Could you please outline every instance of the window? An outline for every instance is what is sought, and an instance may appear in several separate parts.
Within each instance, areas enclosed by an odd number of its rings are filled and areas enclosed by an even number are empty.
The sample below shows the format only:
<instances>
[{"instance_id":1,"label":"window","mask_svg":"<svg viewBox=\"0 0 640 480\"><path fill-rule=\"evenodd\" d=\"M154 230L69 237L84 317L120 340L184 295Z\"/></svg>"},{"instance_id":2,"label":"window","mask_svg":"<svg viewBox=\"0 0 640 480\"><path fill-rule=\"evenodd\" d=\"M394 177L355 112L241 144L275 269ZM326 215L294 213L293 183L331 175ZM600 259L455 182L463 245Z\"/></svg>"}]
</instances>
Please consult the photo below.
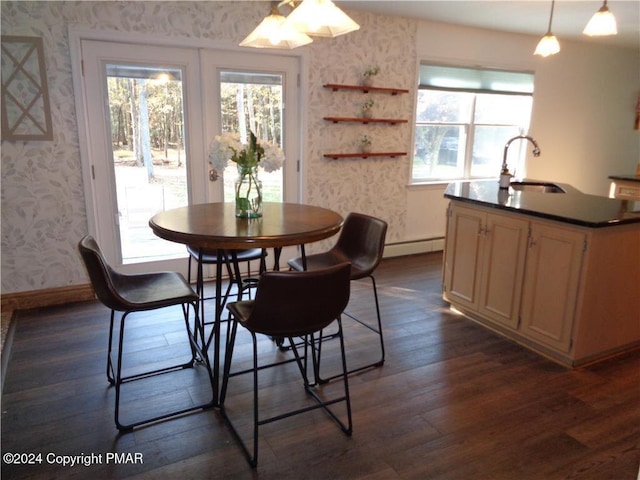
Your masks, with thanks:
<instances>
[{"instance_id":1,"label":"window","mask_svg":"<svg viewBox=\"0 0 640 480\"><path fill-rule=\"evenodd\" d=\"M514 136L527 133L531 116L533 85L533 74L527 73L427 65L420 65L420 83L417 98L414 153L412 171L412 182L476 178L498 177L506 142ZM523 169L526 150L525 141L510 148L508 163L512 173Z\"/></svg>"}]
</instances>

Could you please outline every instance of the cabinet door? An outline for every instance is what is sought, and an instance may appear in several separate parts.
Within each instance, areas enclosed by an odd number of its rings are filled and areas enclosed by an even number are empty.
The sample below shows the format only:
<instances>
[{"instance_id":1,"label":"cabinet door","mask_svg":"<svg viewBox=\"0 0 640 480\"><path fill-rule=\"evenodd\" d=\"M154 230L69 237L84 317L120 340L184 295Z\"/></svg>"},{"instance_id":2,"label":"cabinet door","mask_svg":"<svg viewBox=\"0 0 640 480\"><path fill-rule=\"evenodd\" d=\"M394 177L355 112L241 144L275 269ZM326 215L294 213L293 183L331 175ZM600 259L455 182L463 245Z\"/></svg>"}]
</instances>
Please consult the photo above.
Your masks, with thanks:
<instances>
[{"instance_id":1,"label":"cabinet door","mask_svg":"<svg viewBox=\"0 0 640 480\"><path fill-rule=\"evenodd\" d=\"M483 223L486 214L477 211L451 204L449 213L447 231L447 239L445 249L444 284L444 296L449 300L470 308L476 309L478 303L477 291L478 273L481 266Z\"/></svg>"},{"instance_id":2,"label":"cabinet door","mask_svg":"<svg viewBox=\"0 0 640 480\"><path fill-rule=\"evenodd\" d=\"M521 313L521 333L539 342L562 352L569 352L584 246L585 236L582 232L540 224L532 223L531 239L527 254Z\"/></svg>"},{"instance_id":3,"label":"cabinet door","mask_svg":"<svg viewBox=\"0 0 640 480\"><path fill-rule=\"evenodd\" d=\"M517 328L527 243L529 222L511 216L488 214L484 231L484 248L482 272L480 284L479 305L479 312L493 320L508 327Z\"/></svg>"}]
</instances>

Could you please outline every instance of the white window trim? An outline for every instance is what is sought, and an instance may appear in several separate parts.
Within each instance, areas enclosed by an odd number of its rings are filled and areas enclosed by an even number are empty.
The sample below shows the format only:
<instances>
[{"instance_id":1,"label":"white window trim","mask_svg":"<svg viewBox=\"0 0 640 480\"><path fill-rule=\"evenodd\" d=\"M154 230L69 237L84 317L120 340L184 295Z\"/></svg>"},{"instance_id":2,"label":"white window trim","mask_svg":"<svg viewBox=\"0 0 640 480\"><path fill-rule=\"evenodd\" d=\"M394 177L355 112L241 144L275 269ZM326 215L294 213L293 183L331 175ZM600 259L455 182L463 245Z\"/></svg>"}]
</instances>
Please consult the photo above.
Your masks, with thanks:
<instances>
[{"instance_id":1,"label":"white window trim","mask_svg":"<svg viewBox=\"0 0 640 480\"><path fill-rule=\"evenodd\" d=\"M417 87L414 92L413 113L413 127L411 131L411 152L409 156L410 161L408 171L407 187L435 187L451 183L477 179L493 178L495 177L469 177L470 161L467 157L470 155L468 146L470 141L471 135L467 135L467 143L465 146L465 178L438 179L434 178L413 179L413 167L415 159L415 147L416 127L418 123L416 120L418 104L418 94L420 90L420 67L423 65L441 65L456 68L468 68L482 70L501 70L507 72L515 72L528 73L535 76L535 72L528 66L521 65L517 66L511 65L493 65L489 66L461 62L463 63L450 62L450 59L422 58L416 61L416 79ZM524 174L526 171L526 158L522 158L515 168ZM523 93L522 95L529 95L534 99L534 92L527 94ZM522 131L521 134L527 134L529 131ZM495 178L499 177L499 172L496 172Z\"/></svg>"}]
</instances>

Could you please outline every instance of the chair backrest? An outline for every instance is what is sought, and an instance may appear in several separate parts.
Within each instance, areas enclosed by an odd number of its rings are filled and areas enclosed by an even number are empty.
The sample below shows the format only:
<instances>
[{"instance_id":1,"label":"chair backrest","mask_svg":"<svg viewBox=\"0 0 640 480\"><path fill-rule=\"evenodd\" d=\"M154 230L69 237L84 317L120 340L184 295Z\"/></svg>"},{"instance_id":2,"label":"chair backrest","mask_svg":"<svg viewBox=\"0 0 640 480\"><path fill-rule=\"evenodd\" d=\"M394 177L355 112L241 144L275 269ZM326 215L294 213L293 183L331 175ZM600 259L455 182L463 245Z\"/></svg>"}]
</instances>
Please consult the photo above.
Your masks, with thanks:
<instances>
[{"instance_id":1,"label":"chair backrest","mask_svg":"<svg viewBox=\"0 0 640 480\"><path fill-rule=\"evenodd\" d=\"M96 295L101 302L106 306L114 310L126 310L126 303L118 293L116 286L120 275L112 269L105 259L95 239L91 235L87 235L80 240L78 247Z\"/></svg>"},{"instance_id":2,"label":"chair backrest","mask_svg":"<svg viewBox=\"0 0 640 480\"><path fill-rule=\"evenodd\" d=\"M387 229L387 223L380 219L360 213L348 213L342 228L337 242L333 249L337 250L352 263L355 275L351 278L360 278L369 275L375 270L382 259Z\"/></svg>"},{"instance_id":3,"label":"chair backrest","mask_svg":"<svg viewBox=\"0 0 640 480\"><path fill-rule=\"evenodd\" d=\"M252 331L274 336L300 336L320 331L341 315L348 303L350 295L350 266L348 262L324 269L302 272L291 271L283 272L266 272L260 276L253 308L250 315L243 324Z\"/></svg>"}]
</instances>

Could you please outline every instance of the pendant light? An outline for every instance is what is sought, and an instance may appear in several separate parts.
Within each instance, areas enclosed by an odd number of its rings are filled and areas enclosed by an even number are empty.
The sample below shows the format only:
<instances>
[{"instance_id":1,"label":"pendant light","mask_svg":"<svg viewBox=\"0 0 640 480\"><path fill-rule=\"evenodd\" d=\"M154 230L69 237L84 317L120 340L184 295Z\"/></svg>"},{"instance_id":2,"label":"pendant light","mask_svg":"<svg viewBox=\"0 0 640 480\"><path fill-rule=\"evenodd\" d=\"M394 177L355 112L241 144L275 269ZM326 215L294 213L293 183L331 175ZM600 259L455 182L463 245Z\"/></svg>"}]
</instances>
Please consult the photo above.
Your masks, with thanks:
<instances>
[{"instance_id":1,"label":"pendant light","mask_svg":"<svg viewBox=\"0 0 640 480\"><path fill-rule=\"evenodd\" d=\"M539 42L533 54L545 57L556 54L560 51L560 46L558 41L556 37L552 34L551 30L554 8L555 0L552 0L552 4L551 9L548 29L546 34L542 38Z\"/></svg>"},{"instance_id":2,"label":"pendant light","mask_svg":"<svg viewBox=\"0 0 640 480\"><path fill-rule=\"evenodd\" d=\"M597 11L589 21L583 30L583 34L590 36L608 36L617 34L617 27L616 20L613 14L609 9L607 5L607 0L604 0L603 6Z\"/></svg>"},{"instance_id":3,"label":"pendant light","mask_svg":"<svg viewBox=\"0 0 640 480\"><path fill-rule=\"evenodd\" d=\"M359 29L360 26L330 0L303 0L287 17L286 22L294 29L312 36L327 37L331 38L351 32Z\"/></svg>"},{"instance_id":4,"label":"pendant light","mask_svg":"<svg viewBox=\"0 0 640 480\"><path fill-rule=\"evenodd\" d=\"M273 2L271 12L239 45L245 47L264 48L287 49L293 49L311 43L313 40L307 35L290 27L286 22L285 17L279 14L277 2Z\"/></svg>"}]
</instances>

